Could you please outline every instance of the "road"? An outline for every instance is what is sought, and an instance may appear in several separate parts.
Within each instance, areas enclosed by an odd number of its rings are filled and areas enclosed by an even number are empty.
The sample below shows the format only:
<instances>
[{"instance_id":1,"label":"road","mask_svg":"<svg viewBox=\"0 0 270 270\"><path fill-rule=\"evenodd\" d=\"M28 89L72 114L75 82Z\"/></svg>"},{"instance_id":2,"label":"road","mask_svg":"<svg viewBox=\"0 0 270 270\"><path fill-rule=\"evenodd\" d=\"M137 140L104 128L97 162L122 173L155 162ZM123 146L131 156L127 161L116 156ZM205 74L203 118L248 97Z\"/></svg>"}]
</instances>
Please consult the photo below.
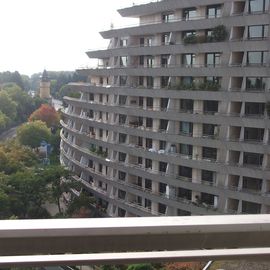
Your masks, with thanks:
<instances>
[{"instance_id":1,"label":"road","mask_svg":"<svg viewBox=\"0 0 270 270\"><path fill-rule=\"evenodd\" d=\"M16 137L16 133L17 129L19 126L15 126L17 127L14 127L6 131L1 134L0 135L0 141L4 141L8 139L11 139Z\"/></svg>"}]
</instances>

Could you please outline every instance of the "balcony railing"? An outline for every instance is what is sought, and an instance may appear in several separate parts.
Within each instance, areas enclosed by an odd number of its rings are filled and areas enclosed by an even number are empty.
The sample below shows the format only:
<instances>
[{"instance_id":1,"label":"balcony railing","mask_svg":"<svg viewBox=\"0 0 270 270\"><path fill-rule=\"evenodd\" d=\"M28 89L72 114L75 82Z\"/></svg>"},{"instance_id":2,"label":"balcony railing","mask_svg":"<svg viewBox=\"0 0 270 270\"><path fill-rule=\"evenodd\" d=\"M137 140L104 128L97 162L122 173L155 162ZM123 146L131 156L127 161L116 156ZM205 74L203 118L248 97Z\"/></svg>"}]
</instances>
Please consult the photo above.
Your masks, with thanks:
<instances>
[{"instance_id":1,"label":"balcony railing","mask_svg":"<svg viewBox=\"0 0 270 270\"><path fill-rule=\"evenodd\" d=\"M270 252L270 215L253 215L231 216L225 216L164 217L142 218L85 219L81 219L33 220L10 220L0 221L0 268L10 267L76 265L125 264L147 262L166 262L224 260L269 260Z\"/></svg>"}]
</instances>

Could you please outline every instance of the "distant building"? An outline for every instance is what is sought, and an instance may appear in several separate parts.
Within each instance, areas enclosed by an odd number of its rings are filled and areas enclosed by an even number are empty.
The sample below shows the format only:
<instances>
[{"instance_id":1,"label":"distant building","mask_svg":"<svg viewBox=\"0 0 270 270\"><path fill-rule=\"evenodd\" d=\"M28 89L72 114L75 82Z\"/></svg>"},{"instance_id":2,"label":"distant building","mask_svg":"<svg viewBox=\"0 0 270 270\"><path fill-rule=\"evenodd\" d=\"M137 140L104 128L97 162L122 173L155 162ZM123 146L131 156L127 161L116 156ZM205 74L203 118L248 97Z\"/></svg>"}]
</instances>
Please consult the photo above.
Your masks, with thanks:
<instances>
[{"instance_id":1,"label":"distant building","mask_svg":"<svg viewBox=\"0 0 270 270\"><path fill-rule=\"evenodd\" d=\"M45 99L51 99L50 90L50 80L46 70L44 70L41 78L40 85L40 98Z\"/></svg>"}]
</instances>

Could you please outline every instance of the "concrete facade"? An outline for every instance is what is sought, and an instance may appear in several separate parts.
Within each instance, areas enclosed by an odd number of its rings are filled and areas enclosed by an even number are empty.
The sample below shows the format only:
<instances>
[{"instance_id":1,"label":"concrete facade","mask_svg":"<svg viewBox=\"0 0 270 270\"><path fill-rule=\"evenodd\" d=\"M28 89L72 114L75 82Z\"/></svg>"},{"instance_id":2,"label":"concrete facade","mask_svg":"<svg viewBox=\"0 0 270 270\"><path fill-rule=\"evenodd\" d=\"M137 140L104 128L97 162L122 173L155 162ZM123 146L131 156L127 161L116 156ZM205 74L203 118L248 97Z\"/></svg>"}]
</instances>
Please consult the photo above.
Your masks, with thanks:
<instances>
[{"instance_id":1,"label":"concrete facade","mask_svg":"<svg viewBox=\"0 0 270 270\"><path fill-rule=\"evenodd\" d=\"M84 184L86 191L93 195L109 216L130 217L134 216L181 215L201 215L270 213L270 160L269 119L270 109L269 0L234 1L230 0L202 0L199 7L196 1L165 0L119 10L122 16L139 17L140 25L101 32L102 37L110 40L108 49L87 52L88 57L100 59L98 67L78 70L82 74L88 76L88 83L75 83L70 85L81 94L80 98L66 98L67 107L63 113L61 151L61 161L77 174L75 179Z\"/></svg>"}]
</instances>

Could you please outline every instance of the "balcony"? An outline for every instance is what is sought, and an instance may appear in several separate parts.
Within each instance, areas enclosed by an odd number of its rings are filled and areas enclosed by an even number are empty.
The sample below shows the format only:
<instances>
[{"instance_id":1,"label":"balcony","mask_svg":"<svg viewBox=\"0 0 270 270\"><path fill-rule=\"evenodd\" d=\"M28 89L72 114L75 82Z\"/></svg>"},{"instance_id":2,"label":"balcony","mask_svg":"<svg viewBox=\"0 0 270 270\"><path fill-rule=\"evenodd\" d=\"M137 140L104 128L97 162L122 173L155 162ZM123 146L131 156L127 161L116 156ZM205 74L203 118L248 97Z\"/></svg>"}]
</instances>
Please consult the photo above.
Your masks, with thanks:
<instances>
[{"instance_id":1,"label":"balcony","mask_svg":"<svg viewBox=\"0 0 270 270\"><path fill-rule=\"evenodd\" d=\"M244 215L240 216L211 216L140 218L84 219L82 223L81 219L49 220L10 220L0 221L0 264L1 268L29 266L88 265L113 264L125 264L145 262L159 263L157 262L224 260L268 260L270 253L269 243L270 233L270 217L266 215Z\"/></svg>"}]
</instances>

